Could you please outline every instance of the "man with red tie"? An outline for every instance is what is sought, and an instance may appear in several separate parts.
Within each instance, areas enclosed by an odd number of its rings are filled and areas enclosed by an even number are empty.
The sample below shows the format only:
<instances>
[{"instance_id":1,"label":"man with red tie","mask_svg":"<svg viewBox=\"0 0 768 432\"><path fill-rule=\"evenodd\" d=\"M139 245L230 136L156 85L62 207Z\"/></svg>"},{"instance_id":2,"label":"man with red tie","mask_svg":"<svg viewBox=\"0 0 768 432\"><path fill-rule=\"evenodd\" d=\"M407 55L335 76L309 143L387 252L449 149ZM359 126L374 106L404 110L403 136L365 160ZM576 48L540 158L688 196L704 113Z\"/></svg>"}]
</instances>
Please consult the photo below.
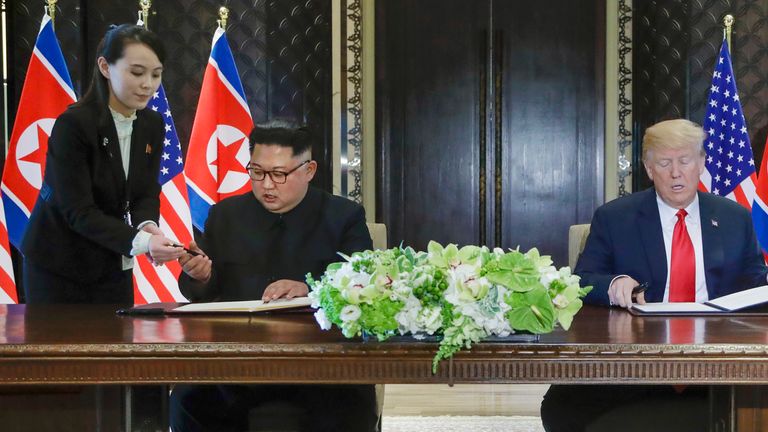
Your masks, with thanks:
<instances>
[{"instance_id":1,"label":"man with red tie","mask_svg":"<svg viewBox=\"0 0 768 432\"><path fill-rule=\"evenodd\" d=\"M655 187L607 203L596 210L585 247L575 268L583 286L594 286L585 299L585 303L628 308L634 303L657 302L702 302L738 291L766 284L768 273L755 236L749 212L734 201L714 195L697 191L700 176L705 167L705 154L703 144L708 135L699 125L684 119L662 121L648 128L643 139L643 164ZM672 400L701 396L701 389L677 394L670 386L552 386L542 404L542 420L547 431L582 431L596 418L614 408L639 401L668 397ZM633 295L633 289L647 283L647 291Z\"/></svg>"}]
</instances>

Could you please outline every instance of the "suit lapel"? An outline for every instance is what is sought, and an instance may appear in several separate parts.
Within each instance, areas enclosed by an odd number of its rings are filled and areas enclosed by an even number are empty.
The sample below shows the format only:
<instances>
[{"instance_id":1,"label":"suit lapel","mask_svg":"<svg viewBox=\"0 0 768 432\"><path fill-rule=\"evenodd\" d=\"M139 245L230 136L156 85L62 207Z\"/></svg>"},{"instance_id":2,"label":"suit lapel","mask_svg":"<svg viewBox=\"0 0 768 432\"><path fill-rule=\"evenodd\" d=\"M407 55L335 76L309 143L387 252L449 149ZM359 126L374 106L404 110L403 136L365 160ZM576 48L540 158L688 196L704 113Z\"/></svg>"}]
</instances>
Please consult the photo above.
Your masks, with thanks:
<instances>
[{"instance_id":1,"label":"suit lapel","mask_svg":"<svg viewBox=\"0 0 768 432\"><path fill-rule=\"evenodd\" d=\"M658 207L656 200L655 189L651 188L646 191L646 195L643 199L638 216L637 225L641 235L641 239L650 271L652 276L650 291L645 297L650 301L662 301L666 284L667 270L666 254ZM632 247L632 245L626 245L626 247Z\"/></svg>"},{"instance_id":2,"label":"suit lapel","mask_svg":"<svg viewBox=\"0 0 768 432\"><path fill-rule=\"evenodd\" d=\"M111 116L108 112L102 119L99 126L97 145L106 156L108 158L113 181L120 201L122 201L125 191L126 183L117 133L114 122Z\"/></svg>"},{"instance_id":3,"label":"suit lapel","mask_svg":"<svg viewBox=\"0 0 768 432\"><path fill-rule=\"evenodd\" d=\"M712 287L719 286L719 281L717 275L710 270L722 267L724 259L723 241L721 237L722 233L720 226L721 221L715 205L712 205L712 196L698 191L699 201L703 256L705 272L705 280L708 290ZM713 294L710 290L709 295L711 299Z\"/></svg>"}]
</instances>

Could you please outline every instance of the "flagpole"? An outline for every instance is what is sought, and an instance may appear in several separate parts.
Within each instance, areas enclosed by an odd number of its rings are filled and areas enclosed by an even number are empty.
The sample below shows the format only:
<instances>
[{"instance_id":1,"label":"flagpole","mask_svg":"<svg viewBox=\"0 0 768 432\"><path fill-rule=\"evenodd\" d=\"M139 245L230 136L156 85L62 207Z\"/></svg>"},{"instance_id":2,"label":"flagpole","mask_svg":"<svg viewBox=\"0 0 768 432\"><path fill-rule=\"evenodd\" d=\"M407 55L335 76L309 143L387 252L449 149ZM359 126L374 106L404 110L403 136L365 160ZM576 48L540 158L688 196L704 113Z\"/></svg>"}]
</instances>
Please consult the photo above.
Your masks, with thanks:
<instances>
[{"instance_id":1,"label":"flagpole","mask_svg":"<svg viewBox=\"0 0 768 432\"><path fill-rule=\"evenodd\" d=\"M57 0L47 0L47 5L48 15L50 16L52 25L55 29L55 18L56 6Z\"/></svg>"},{"instance_id":2,"label":"flagpole","mask_svg":"<svg viewBox=\"0 0 768 432\"><path fill-rule=\"evenodd\" d=\"M139 18L143 23L145 29L149 30L148 22L149 16L149 11L152 5L151 0L139 0L139 4L141 9L139 12Z\"/></svg>"},{"instance_id":3,"label":"flagpole","mask_svg":"<svg viewBox=\"0 0 768 432\"><path fill-rule=\"evenodd\" d=\"M3 89L3 101L4 143L4 158L7 158L9 147L9 143L8 122L9 116L8 112L9 108L8 99L8 81L7 62L8 58L7 51L7 23L6 19L7 15L7 5L6 0L2 0L0 15L0 17L2 28L2 67Z\"/></svg>"},{"instance_id":4,"label":"flagpole","mask_svg":"<svg viewBox=\"0 0 768 432\"><path fill-rule=\"evenodd\" d=\"M221 6L219 9L219 15L220 19L216 21L221 29L225 31L226 31L226 27L229 13L229 9L225 6Z\"/></svg>"},{"instance_id":5,"label":"flagpole","mask_svg":"<svg viewBox=\"0 0 768 432\"><path fill-rule=\"evenodd\" d=\"M724 17L723 21L724 25L724 37L727 42L729 52L731 52L731 45L732 27L734 23L734 16L729 14Z\"/></svg>"}]
</instances>

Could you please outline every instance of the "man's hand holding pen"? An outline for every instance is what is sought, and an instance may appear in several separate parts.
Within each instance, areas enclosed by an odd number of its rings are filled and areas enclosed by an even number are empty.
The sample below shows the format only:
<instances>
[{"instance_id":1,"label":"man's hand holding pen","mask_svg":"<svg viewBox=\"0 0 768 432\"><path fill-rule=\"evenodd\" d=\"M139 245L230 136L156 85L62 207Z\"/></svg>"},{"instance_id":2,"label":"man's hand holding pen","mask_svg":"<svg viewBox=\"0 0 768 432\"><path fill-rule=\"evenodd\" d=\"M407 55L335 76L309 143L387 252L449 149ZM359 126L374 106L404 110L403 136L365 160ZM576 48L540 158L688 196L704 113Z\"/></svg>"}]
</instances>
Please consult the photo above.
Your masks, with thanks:
<instances>
[{"instance_id":1,"label":"man's hand holding pen","mask_svg":"<svg viewBox=\"0 0 768 432\"><path fill-rule=\"evenodd\" d=\"M608 293L610 304L626 308L630 308L633 303L644 304L646 303L644 293L647 288L647 283L641 284L634 279L628 276L623 276L615 279L608 289Z\"/></svg>"},{"instance_id":2,"label":"man's hand holding pen","mask_svg":"<svg viewBox=\"0 0 768 432\"><path fill-rule=\"evenodd\" d=\"M179 258L179 263L181 264L183 271L191 277L201 282L207 282L210 280L212 268L212 261L197 245L195 241L190 242L188 249L176 244L172 245L185 253Z\"/></svg>"}]
</instances>

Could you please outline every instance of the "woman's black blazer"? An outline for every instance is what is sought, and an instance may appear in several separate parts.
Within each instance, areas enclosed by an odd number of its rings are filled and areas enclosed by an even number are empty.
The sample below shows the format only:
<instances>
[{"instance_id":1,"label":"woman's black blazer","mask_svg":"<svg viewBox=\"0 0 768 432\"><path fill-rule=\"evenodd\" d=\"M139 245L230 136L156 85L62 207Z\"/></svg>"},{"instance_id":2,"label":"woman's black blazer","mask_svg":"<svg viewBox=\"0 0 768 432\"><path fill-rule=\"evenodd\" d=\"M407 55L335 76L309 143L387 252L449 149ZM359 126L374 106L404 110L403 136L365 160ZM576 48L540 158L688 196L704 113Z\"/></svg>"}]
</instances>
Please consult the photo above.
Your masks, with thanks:
<instances>
[{"instance_id":1,"label":"woman's black blazer","mask_svg":"<svg viewBox=\"0 0 768 432\"><path fill-rule=\"evenodd\" d=\"M25 258L39 266L73 281L96 282L104 276L119 270L121 265L121 255L129 255L137 230L124 221L126 201L130 203L131 222L136 225L146 220L158 221L160 187L158 183L158 171L164 136L164 124L161 116L150 109L139 110L133 125L130 156L129 176L126 182L114 120L109 112L100 114L94 106L70 106L56 121L49 139L43 185L31 215L21 248Z\"/></svg>"}]
</instances>

